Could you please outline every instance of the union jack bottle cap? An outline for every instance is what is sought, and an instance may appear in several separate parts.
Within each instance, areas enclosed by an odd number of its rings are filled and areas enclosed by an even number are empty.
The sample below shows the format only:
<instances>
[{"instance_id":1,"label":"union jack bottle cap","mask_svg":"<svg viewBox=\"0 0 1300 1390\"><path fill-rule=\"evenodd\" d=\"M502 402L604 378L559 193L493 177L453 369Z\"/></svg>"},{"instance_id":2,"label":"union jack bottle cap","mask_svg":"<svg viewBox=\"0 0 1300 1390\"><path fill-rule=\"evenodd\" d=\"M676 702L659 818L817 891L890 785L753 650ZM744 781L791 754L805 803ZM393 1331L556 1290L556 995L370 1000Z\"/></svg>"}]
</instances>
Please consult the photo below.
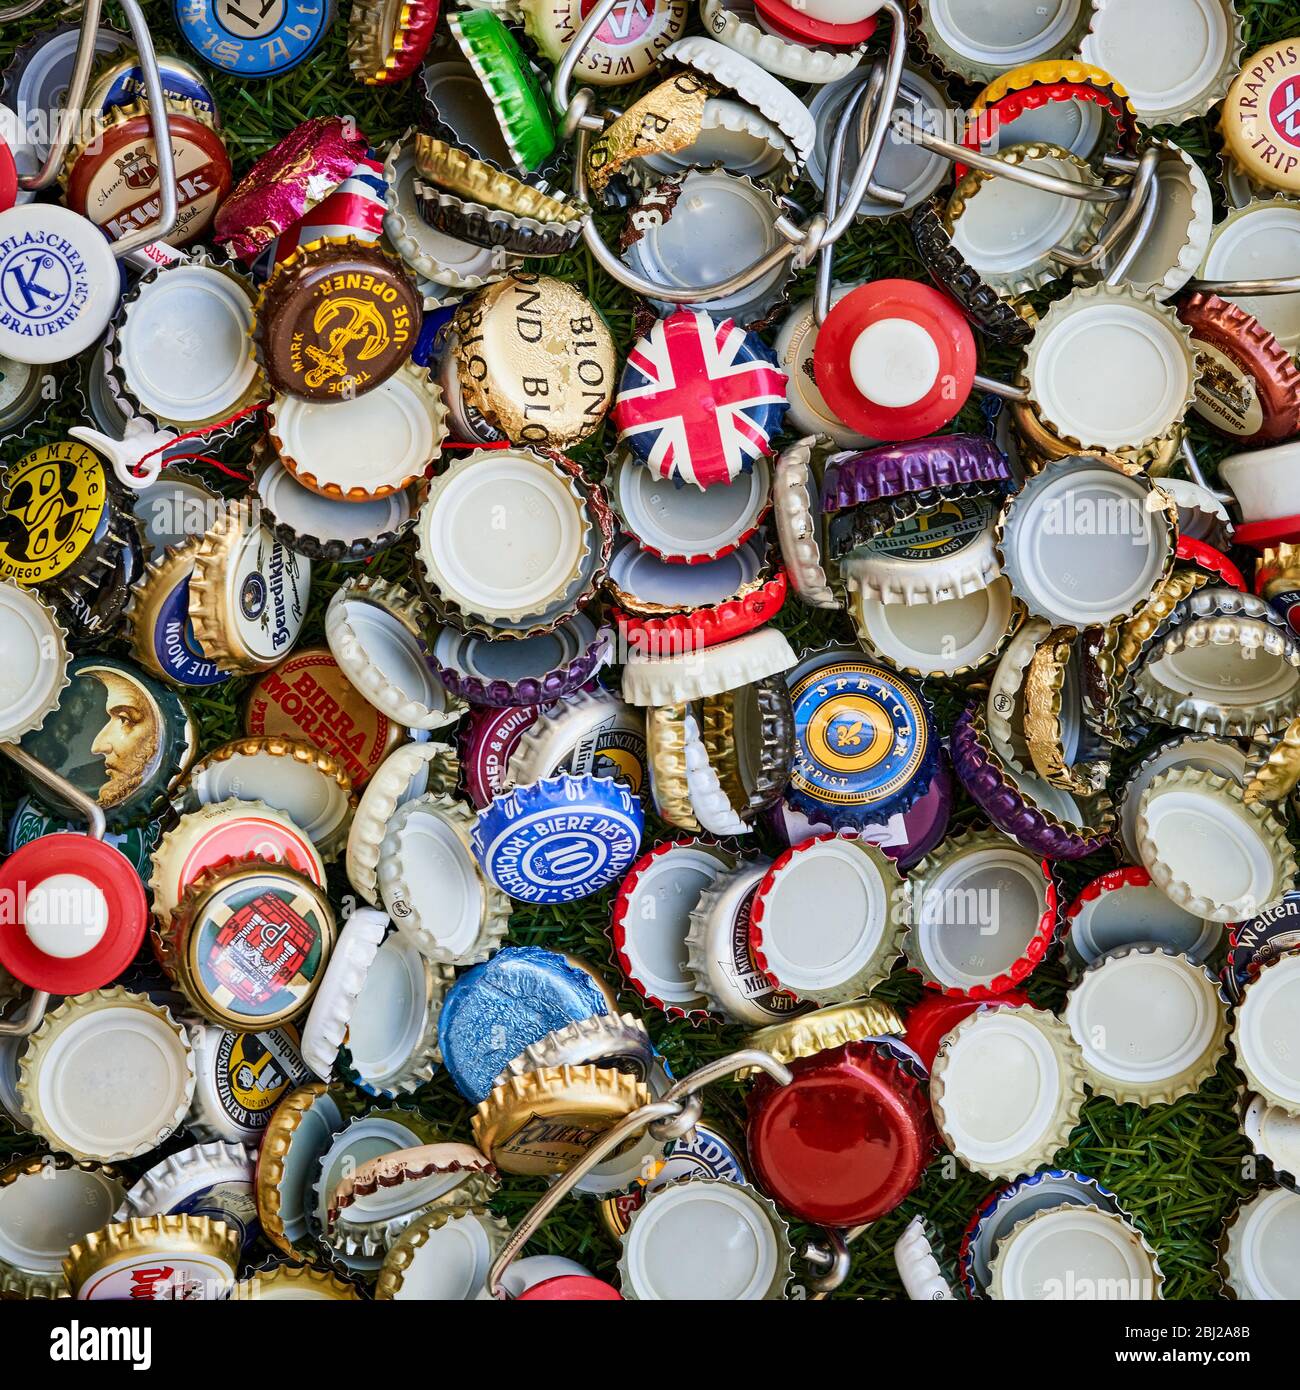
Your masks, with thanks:
<instances>
[{"instance_id":1,"label":"union jack bottle cap","mask_svg":"<svg viewBox=\"0 0 1300 1390\"><path fill-rule=\"evenodd\" d=\"M660 321L631 349L611 411L621 438L657 477L693 484L701 489L730 482L772 450L772 438L780 429L787 409L786 378L770 349L753 333L737 326L730 318L717 323L704 311L683 309Z\"/></svg>"}]
</instances>

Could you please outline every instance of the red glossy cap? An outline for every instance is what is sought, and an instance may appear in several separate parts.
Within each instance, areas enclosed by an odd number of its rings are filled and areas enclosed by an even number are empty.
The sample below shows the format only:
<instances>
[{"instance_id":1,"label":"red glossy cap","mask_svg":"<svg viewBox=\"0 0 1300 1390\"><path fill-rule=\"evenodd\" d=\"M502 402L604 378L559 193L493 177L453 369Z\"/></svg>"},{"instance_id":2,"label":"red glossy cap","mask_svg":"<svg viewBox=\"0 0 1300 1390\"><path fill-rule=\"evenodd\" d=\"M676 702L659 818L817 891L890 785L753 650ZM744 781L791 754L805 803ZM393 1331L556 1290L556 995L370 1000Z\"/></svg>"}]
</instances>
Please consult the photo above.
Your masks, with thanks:
<instances>
[{"instance_id":1,"label":"red glossy cap","mask_svg":"<svg viewBox=\"0 0 1300 1390\"><path fill-rule=\"evenodd\" d=\"M934 1138L929 1109L919 1082L886 1052L868 1043L850 1043L789 1064L795 1078L786 1087L761 1076L750 1098L747 1141L752 1168L760 1186L782 1206L801 1219L833 1227L849 1227L878 1219L899 1205L916 1186L933 1151Z\"/></svg>"},{"instance_id":2,"label":"red glossy cap","mask_svg":"<svg viewBox=\"0 0 1300 1390\"><path fill-rule=\"evenodd\" d=\"M813 43L844 47L852 47L867 41L874 33L878 19L874 14L852 24L835 24L813 18L805 12L777 0L755 0L756 7L766 24L777 34L801 43Z\"/></svg>"},{"instance_id":3,"label":"red glossy cap","mask_svg":"<svg viewBox=\"0 0 1300 1390\"><path fill-rule=\"evenodd\" d=\"M904 1040L917 1054L928 1068L932 1066L942 1037L980 1006L1027 1005L1032 1001L1022 991L1012 990L979 1000L946 996L928 989L919 1002L908 1011Z\"/></svg>"},{"instance_id":4,"label":"red glossy cap","mask_svg":"<svg viewBox=\"0 0 1300 1390\"><path fill-rule=\"evenodd\" d=\"M142 943L148 918L144 889L130 862L114 847L88 837L59 833L46 835L21 847L0 868L0 902L6 906L0 916L0 964L27 987L61 995L72 995L101 988L126 970ZM26 925L30 909L36 931L34 896L42 887L40 915L56 912L60 920L103 916L103 934L83 953L64 956L50 954L33 939ZM73 925L60 935L61 942L79 929ZM68 950L75 949L75 941L68 940Z\"/></svg>"},{"instance_id":5,"label":"red glossy cap","mask_svg":"<svg viewBox=\"0 0 1300 1390\"><path fill-rule=\"evenodd\" d=\"M544 1280L526 1290L514 1301L622 1301L620 1293L609 1284L593 1277L566 1275Z\"/></svg>"},{"instance_id":6,"label":"red glossy cap","mask_svg":"<svg viewBox=\"0 0 1300 1390\"><path fill-rule=\"evenodd\" d=\"M18 193L18 173L13 153L4 139L0 137L0 212L9 210L15 205Z\"/></svg>"},{"instance_id":7,"label":"red glossy cap","mask_svg":"<svg viewBox=\"0 0 1300 1390\"><path fill-rule=\"evenodd\" d=\"M1233 542L1256 549L1263 549L1286 542L1294 543L1300 541L1300 514L1238 525L1233 529Z\"/></svg>"},{"instance_id":8,"label":"red glossy cap","mask_svg":"<svg viewBox=\"0 0 1300 1390\"><path fill-rule=\"evenodd\" d=\"M945 293L914 281L894 279L865 284L844 297L833 308L818 333L814 349L814 377L827 404L845 424L881 441L917 439L943 427L960 412L972 390L977 358L974 334L962 311ZM870 376L876 385L868 385L869 395L863 389L863 377Z\"/></svg>"},{"instance_id":9,"label":"red glossy cap","mask_svg":"<svg viewBox=\"0 0 1300 1390\"><path fill-rule=\"evenodd\" d=\"M1226 554L1202 541L1180 534L1176 547L1177 558L1189 562L1221 579L1223 583L1245 592L1247 588L1244 576Z\"/></svg>"},{"instance_id":10,"label":"red glossy cap","mask_svg":"<svg viewBox=\"0 0 1300 1390\"><path fill-rule=\"evenodd\" d=\"M625 645L653 657L682 655L735 639L771 621L780 611L786 598L788 585L785 570L779 570L768 582L741 598L660 618L642 618L612 606L609 611L617 623Z\"/></svg>"}]
</instances>

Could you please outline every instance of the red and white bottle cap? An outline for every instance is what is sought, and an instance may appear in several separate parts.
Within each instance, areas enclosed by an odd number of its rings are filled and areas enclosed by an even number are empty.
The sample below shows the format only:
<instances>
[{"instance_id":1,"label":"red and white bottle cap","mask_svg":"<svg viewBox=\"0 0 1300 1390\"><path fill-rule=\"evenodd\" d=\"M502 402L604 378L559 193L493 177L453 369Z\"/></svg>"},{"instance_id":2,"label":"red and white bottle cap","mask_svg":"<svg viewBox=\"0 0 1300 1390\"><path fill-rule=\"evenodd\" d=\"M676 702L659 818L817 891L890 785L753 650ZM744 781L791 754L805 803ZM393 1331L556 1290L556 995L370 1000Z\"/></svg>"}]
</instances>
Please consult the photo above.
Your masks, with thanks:
<instances>
[{"instance_id":1,"label":"red and white bottle cap","mask_svg":"<svg viewBox=\"0 0 1300 1390\"><path fill-rule=\"evenodd\" d=\"M131 863L112 845L86 837L71 850L67 837L48 835L22 846L0 868L0 899L15 906L0 919L0 965L28 987L68 997L106 986L127 968L143 941L148 913L143 887Z\"/></svg>"},{"instance_id":2,"label":"red and white bottle cap","mask_svg":"<svg viewBox=\"0 0 1300 1390\"><path fill-rule=\"evenodd\" d=\"M847 424L877 439L894 441L921 437L942 427L959 412L971 392L976 364L975 339L967 320L953 301L933 288L908 280L883 280L864 285L841 299L833 308L819 331L814 352L814 369L817 385L830 408Z\"/></svg>"}]
</instances>

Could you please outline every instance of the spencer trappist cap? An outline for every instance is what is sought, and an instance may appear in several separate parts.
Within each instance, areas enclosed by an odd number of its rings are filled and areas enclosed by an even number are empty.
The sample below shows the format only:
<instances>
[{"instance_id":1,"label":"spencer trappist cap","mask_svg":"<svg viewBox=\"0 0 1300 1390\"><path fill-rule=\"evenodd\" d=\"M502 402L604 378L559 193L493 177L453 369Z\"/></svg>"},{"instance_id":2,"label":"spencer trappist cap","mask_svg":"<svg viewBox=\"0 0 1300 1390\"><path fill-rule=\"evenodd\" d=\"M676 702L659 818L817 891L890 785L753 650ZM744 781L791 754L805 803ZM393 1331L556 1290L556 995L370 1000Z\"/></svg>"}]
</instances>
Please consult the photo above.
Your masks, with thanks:
<instances>
[{"instance_id":1,"label":"spencer trappist cap","mask_svg":"<svg viewBox=\"0 0 1300 1390\"><path fill-rule=\"evenodd\" d=\"M376 245L347 238L325 238L295 252L278 265L263 290L256 309L255 339L271 385L277 390L315 400L328 401L356 397L380 385L402 365L415 345L421 322L421 301L400 260Z\"/></svg>"},{"instance_id":2,"label":"spencer trappist cap","mask_svg":"<svg viewBox=\"0 0 1300 1390\"><path fill-rule=\"evenodd\" d=\"M156 221L160 204L159 167L147 103L141 101L89 117L81 143L75 143L62 172L67 205L101 228L111 241L119 240ZM167 115L174 162L178 210L176 222L164 240L171 246L184 246L205 234L232 182L232 167L223 139L191 102L167 99Z\"/></svg>"}]
</instances>

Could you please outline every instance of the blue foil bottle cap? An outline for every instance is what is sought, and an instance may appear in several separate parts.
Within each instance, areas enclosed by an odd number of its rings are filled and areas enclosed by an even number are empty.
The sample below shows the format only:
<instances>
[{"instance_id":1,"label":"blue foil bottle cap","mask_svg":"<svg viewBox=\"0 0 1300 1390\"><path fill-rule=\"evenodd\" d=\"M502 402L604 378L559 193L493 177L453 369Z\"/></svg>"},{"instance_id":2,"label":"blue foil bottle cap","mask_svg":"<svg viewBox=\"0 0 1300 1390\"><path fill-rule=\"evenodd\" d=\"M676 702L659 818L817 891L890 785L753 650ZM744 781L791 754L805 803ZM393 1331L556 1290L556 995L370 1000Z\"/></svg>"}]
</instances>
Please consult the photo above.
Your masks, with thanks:
<instances>
[{"instance_id":1,"label":"blue foil bottle cap","mask_svg":"<svg viewBox=\"0 0 1300 1390\"><path fill-rule=\"evenodd\" d=\"M448 1074L464 1097L476 1103L490 1095L496 1076L528 1046L569 1023L609 1012L608 1002L593 978L558 954L539 947L507 947L487 961L465 971L447 993L439 1021L439 1045Z\"/></svg>"},{"instance_id":2,"label":"blue foil bottle cap","mask_svg":"<svg viewBox=\"0 0 1300 1390\"><path fill-rule=\"evenodd\" d=\"M483 872L505 893L516 900L537 903L562 903L585 897L622 878L638 855L644 826L644 809L638 796L627 786L610 778L565 773L499 794L480 813L470 841Z\"/></svg>"},{"instance_id":3,"label":"blue foil bottle cap","mask_svg":"<svg viewBox=\"0 0 1300 1390\"><path fill-rule=\"evenodd\" d=\"M829 649L810 654L788 674L795 724L795 755L787 798L815 822L837 829L880 823L905 812L927 791L939 765L939 741L929 704L917 686L849 649Z\"/></svg>"}]
</instances>

